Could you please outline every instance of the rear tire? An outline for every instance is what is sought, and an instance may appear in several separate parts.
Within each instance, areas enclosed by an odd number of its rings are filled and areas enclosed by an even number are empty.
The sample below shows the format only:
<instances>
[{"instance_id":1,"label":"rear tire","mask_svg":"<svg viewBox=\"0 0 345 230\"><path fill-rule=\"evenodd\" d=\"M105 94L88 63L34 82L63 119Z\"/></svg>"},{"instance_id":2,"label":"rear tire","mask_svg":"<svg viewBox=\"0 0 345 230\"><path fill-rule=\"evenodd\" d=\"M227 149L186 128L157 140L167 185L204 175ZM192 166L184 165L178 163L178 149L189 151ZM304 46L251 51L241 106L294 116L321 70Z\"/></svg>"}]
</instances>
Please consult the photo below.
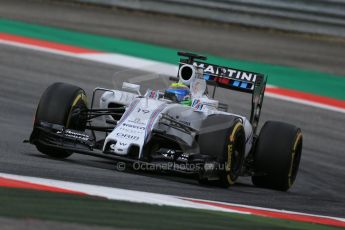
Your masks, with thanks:
<instances>
[{"instance_id":1,"label":"rear tire","mask_svg":"<svg viewBox=\"0 0 345 230\"><path fill-rule=\"evenodd\" d=\"M81 115L81 111L87 109L87 104L85 92L80 88L76 86L64 83L54 83L46 89L42 95L38 106L36 112L34 126L34 130L35 136L39 138L39 131L35 129L35 125L36 126L41 122L46 122L54 124L62 125L66 128L84 131L86 126L86 117ZM43 145L38 142L35 143L38 150L43 153L52 157L61 159L69 157L73 152L63 150L56 148L48 146Z\"/></svg>"},{"instance_id":2,"label":"rear tire","mask_svg":"<svg viewBox=\"0 0 345 230\"><path fill-rule=\"evenodd\" d=\"M218 170L219 184L222 187L228 187L234 184L241 172L245 155L245 132L241 121L235 117L223 116L210 116L203 124L201 131L202 131L198 139L200 149L200 153L215 157L220 166ZM206 179L202 178L198 181L202 184L206 184L208 183Z\"/></svg>"},{"instance_id":3,"label":"rear tire","mask_svg":"<svg viewBox=\"0 0 345 230\"><path fill-rule=\"evenodd\" d=\"M253 184L258 187L274 189L275 190L287 191L293 184L296 178L302 153L302 149L303 137L300 129L295 126L281 122L269 121L264 124L261 130L259 137L257 141L254 156L254 167L255 175L251 177Z\"/></svg>"}]
</instances>

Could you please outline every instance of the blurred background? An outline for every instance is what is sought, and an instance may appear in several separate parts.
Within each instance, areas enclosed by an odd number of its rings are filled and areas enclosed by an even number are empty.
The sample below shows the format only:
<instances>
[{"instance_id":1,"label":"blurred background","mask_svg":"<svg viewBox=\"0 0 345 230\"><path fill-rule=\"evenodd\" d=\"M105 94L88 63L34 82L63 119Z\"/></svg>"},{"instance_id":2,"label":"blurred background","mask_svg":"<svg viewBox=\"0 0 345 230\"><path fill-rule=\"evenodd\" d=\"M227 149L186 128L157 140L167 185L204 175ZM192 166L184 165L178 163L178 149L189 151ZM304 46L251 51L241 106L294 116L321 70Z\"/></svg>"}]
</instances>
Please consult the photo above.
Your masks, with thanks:
<instances>
[{"instance_id":1,"label":"blurred background","mask_svg":"<svg viewBox=\"0 0 345 230\"><path fill-rule=\"evenodd\" d=\"M345 2L340 0L304 0L300 1L288 0L217 0L213 1L201 0L77 0L29 0L25 1L17 0L1 0L0 13L1 17L54 26L81 31L134 40L198 52L207 53L229 58L247 60L313 69L341 75L345 75L344 69L345 63L344 55L345 47L344 43L345 31Z\"/></svg>"}]
</instances>

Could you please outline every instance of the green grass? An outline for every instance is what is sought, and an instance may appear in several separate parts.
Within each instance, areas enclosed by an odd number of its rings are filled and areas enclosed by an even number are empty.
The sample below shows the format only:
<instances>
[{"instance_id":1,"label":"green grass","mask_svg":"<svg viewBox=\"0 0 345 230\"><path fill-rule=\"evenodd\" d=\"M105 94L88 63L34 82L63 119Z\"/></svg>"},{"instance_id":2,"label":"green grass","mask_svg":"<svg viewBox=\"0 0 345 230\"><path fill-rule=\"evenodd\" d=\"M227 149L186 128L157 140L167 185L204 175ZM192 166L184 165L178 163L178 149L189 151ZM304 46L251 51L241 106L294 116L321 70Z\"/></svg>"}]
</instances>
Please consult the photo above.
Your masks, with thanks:
<instances>
[{"instance_id":1,"label":"green grass","mask_svg":"<svg viewBox=\"0 0 345 230\"><path fill-rule=\"evenodd\" d=\"M91 225L117 227L117 228L154 229L196 229L200 230L205 229L249 229L263 229L267 230L274 229L294 229L315 230L338 229L336 228L315 224L297 222L247 215L182 208L142 204L107 200L102 198L56 193L22 189L0 188L0 216L16 218L30 218L56 221L77 223Z\"/></svg>"}]
</instances>

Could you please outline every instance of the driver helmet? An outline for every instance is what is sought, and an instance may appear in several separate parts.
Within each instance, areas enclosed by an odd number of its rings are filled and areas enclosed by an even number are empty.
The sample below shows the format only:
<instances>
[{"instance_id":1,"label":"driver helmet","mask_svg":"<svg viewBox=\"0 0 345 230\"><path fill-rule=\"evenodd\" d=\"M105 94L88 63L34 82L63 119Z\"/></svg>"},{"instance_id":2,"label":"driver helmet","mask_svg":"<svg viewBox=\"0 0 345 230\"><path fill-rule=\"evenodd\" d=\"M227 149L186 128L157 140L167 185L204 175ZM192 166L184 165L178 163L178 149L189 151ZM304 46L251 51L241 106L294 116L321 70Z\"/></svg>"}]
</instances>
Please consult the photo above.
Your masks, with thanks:
<instances>
[{"instance_id":1,"label":"driver helmet","mask_svg":"<svg viewBox=\"0 0 345 230\"><path fill-rule=\"evenodd\" d=\"M165 92L165 97L176 102L184 104L189 101L191 100L190 93L191 95L189 87L185 85L182 83L172 83Z\"/></svg>"}]
</instances>

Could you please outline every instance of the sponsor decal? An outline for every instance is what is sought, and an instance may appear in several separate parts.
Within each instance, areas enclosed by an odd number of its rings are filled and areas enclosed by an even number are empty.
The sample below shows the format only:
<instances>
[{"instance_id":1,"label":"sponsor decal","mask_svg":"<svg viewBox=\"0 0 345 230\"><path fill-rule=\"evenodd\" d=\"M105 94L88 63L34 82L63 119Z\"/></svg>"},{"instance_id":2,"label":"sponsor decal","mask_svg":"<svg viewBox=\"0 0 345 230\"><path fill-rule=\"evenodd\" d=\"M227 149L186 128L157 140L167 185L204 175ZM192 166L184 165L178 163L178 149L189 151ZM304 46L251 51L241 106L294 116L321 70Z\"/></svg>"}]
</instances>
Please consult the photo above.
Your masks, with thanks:
<instances>
[{"instance_id":1,"label":"sponsor decal","mask_svg":"<svg viewBox=\"0 0 345 230\"><path fill-rule=\"evenodd\" d=\"M143 132L138 130L132 129L128 129L121 127L118 129L122 131L120 132L127 133L133 133L134 134L141 133Z\"/></svg>"},{"instance_id":2,"label":"sponsor decal","mask_svg":"<svg viewBox=\"0 0 345 230\"><path fill-rule=\"evenodd\" d=\"M67 129L67 130L64 131L64 133L62 131L58 131L55 133L60 134L62 134L63 133L64 135L65 136L73 138L78 139L85 141L88 141L89 140L89 136L85 134L81 133L78 133Z\"/></svg>"},{"instance_id":3,"label":"sponsor decal","mask_svg":"<svg viewBox=\"0 0 345 230\"><path fill-rule=\"evenodd\" d=\"M194 99L192 103L192 106L191 106L193 109L198 111L202 111L204 107L204 105L201 101L200 99Z\"/></svg>"},{"instance_id":4,"label":"sponsor decal","mask_svg":"<svg viewBox=\"0 0 345 230\"><path fill-rule=\"evenodd\" d=\"M191 106L194 110L198 111L202 111L208 108L208 109L217 108L217 107L214 102L214 101L211 102L210 100L200 99L194 99Z\"/></svg>"},{"instance_id":5,"label":"sponsor decal","mask_svg":"<svg viewBox=\"0 0 345 230\"><path fill-rule=\"evenodd\" d=\"M179 120L179 122L184 124L188 126L190 126L191 123L188 121Z\"/></svg>"},{"instance_id":6,"label":"sponsor decal","mask_svg":"<svg viewBox=\"0 0 345 230\"><path fill-rule=\"evenodd\" d=\"M141 112L145 114L149 113L150 111L150 110L138 108L137 112L139 112L137 113Z\"/></svg>"},{"instance_id":7,"label":"sponsor decal","mask_svg":"<svg viewBox=\"0 0 345 230\"><path fill-rule=\"evenodd\" d=\"M228 68L215 65L213 65L205 63L194 62L193 65L197 67L201 68L204 70L204 74L208 74L218 76L227 77L227 78L243 80L243 81L255 83L258 74L246 71L244 71Z\"/></svg>"},{"instance_id":8,"label":"sponsor decal","mask_svg":"<svg viewBox=\"0 0 345 230\"><path fill-rule=\"evenodd\" d=\"M110 148L111 149L114 151L116 147L116 144L112 144L109 146Z\"/></svg>"},{"instance_id":9,"label":"sponsor decal","mask_svg":"<svg viewBox=\"0 0 345 230\"><path fill-rule=\"evenodd\" d=\"M142 119L138 118L136 118L132 120L128 120L128 122L137 124L141 125L145 125L145 123L140 120Z\"/></svg>"},{"instance_id":10,"label":"sponsor decal","mask_svg":"<svg viewBox=\"0 0 345 230\"><path fill-rule=\"evenodd\" d=\"M109 146L112 151L115 151L116 149L116 143L114 143ZM123 147L127 146L127 143L119 142L119 145ZM120 148L117 149L118 152L122 152L124 150Z\"/></svg>"},{"instance_id":11,"label":"sponsor decal","mask_svg":"<svg viewBox=\"0 0 345 230\"><path fill-rule=\"evenodd\" d=\"M128 122L135 123L136 124L145 125L145 123L140 120L142 119L138 118L136 118L132 120L128 120Z\"/></svg>"},{"instance_id":12,"label":"sponsor decal","mask_svg":"<svg viewBox=\"0 0 345 230\"><path fill-rule=\"evenodd\" d=\"M145 97L156 99L158 99L160 95L161 94L159 90L156 91L152 90L149 89L149 91L148 89L145 95Z\"/></svg>"},{"instance_id":13,"label":"sponsor decal","mask_svg":"<svg viewBox=\"0 0 345 230\"><path fill-rule=\"evenodd\" d=\"M122 133L116 133L116 137L117 136L121 138L131 140L135 140L133 141L139 140L139 137L135 135L128 134Z\"/></svg>"},{"instance_id":14,"label":"sponsor decal","mask_svg":"<svg viewBox=\"0 0 345 230\"><path fill-rule=\"evenodd\" d=\"M140 126L138 125L134 125L125 123L124 122L122 126L134 129L141 130L145 130L145 127Z\"/></svg>"}]
</instances>

